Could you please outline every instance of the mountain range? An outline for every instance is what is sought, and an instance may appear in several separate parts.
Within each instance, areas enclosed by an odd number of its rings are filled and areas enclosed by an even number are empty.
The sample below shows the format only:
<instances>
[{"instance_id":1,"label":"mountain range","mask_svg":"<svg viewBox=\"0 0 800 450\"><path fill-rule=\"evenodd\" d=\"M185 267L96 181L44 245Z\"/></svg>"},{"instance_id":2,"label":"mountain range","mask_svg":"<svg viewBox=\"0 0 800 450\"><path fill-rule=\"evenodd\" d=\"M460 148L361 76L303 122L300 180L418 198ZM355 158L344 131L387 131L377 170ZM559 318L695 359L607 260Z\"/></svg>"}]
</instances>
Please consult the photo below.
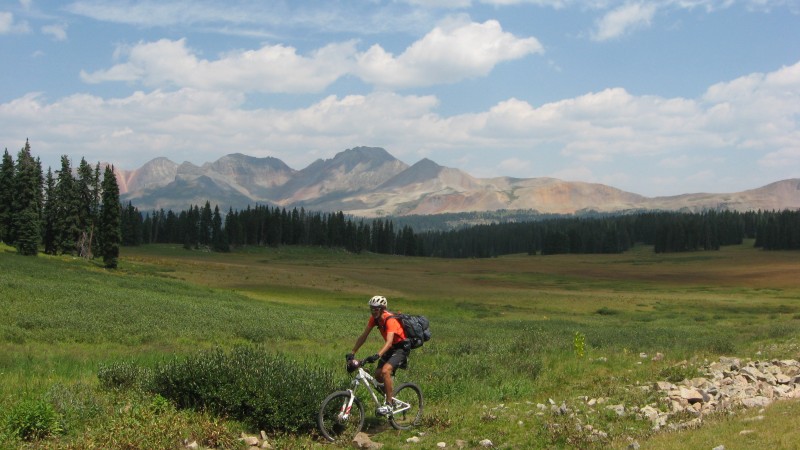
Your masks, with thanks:
<instances>
[{"instance_id":1,"label":"mountain range","mask_svg":"<svg viewBox=\"0 0 800 450\"><path fill-rule=\"evenodd\" d=\"M529 210L545 214L569 214L593 211L602 212L618 212L636 210L677 210L681 211L724 210L779 210L800 208L800 179L783 180L753 190L721 194L699 193L659 197L647 197L601 184L564 181L548 177L528 178L476 178L456 168L443 167L426 158L410 166L394 157L383 148L357 147L339 153L332 159L318 160L301 170L293 169L280 160L272 157L259 158L238 154L226 155L214 162L197 166L188 162L178 164L162 157L154 159L135 170L116 170L122 199L144 212L161 209L179 211L194 205L202 206L208 201L225 212L228 208L241 209L258 204L290 208L299 207L314 211L340 211L360 217L396 216L503 210Z\"/></svg>"}]
</instances>

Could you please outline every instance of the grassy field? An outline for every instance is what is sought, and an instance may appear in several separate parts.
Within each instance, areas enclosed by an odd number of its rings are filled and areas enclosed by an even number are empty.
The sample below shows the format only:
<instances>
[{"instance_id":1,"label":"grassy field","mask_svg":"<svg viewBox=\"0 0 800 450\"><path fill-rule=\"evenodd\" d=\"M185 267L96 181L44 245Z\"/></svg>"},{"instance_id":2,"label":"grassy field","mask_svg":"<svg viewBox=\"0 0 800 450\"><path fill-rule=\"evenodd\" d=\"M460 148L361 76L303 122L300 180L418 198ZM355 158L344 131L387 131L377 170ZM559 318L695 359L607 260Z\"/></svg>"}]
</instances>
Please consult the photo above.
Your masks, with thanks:
<instances>
[{"instance_id":1,"label":"grassy field","mask_svg":"<svg viewBox=\"0 0 800 450\"><path fill-rule=\"evenodd\" d=\"M538 414L537 403L579 404L578 398L608 398L610 402L643 405L657 400L633 386L650 384L681 365L691 368L724 355L755 359L800 359L800 255L795 252L762 252L747 244L714 252L657 255L645 246L620 255L507 256L493 259L450 260L366 255L310 248L245 249L229 254L187 251L178 246L149 246L122 249L119 271L108 272L91 263L67 257L20 257L0 245L0 392L0 408L7 411L26 401L44 399L70 413L59 416L66 425L53 437L25 442L1 434L0 447L81 448L102 440L96 432L111 432L141 440L160 425L171 424L148 445L170 447L171 437L250 432L244 424L199 412L179 410L146 396L97 390L99 367L123 360L150 367L169 357L217 347L230 348L240 344L257 345L309 365L327 368L343 377L342 360L367 320L366 300L377 293L389 297L390 309L427 315L432 321L434 340L414 352L409 370L398 373L399 380L414 380L423 387L427 403L421 444L404 443L415 432L397 432L370 421L371 438L389 448L431 448L442 441L453 447L458 439L474 446L488 438L499 448L555 447L576 445L623 448L634 438L645 448L753 448L754 441L770 448L795 448L800 439L800 404L786 401L761 411L707 419L703 428L679 433L653 433L646 422L599 413L586 419L610 438L596 443L583 441L567 422L548 427L561 419ZM312 432L271 436L280 447L312 448L323 445ZM148 417L134 420L122 413L132 404ZM359 356L371 354L380 344L374 335ZM576 350L576 334L586 338L582 357ZM748 413L763 416L758 422L746 421ZM639 356L665 354L660 362ZM743 428L754 432L740 437Z\"/></svg>"}]
</instances>

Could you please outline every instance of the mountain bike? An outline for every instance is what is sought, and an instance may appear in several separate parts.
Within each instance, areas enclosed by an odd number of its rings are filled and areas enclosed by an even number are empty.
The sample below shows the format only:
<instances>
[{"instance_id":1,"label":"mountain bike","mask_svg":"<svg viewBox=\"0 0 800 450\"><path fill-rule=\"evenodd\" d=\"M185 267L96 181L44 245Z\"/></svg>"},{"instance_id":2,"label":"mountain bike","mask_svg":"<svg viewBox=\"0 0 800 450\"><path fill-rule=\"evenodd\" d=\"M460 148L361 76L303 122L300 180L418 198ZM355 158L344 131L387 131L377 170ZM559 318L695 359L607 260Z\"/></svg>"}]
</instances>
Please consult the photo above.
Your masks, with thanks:
<instances>
[{"instance_id":1,"label":"mountain bike","mask_svg":"<svg viewBox=\"0 0 800 450\"><path fill-rule=\"evenodd\" d=\"M363 368L364 361L353 360L348 362L347 369L349 373L355 373L350 389L332 392L322 402L317 421L319 431L329 441L349 442L363 427L365 420L365 409L364 402L357 396L356 392L360 386L365 386L376 406L376 415L380 416L377 410L386 400L383 390L383 384L379 382ZM404 382L394 388L392 412L385 416L392 427L399 430L408 430L419 423L423 409L423 396L420 388L414 383Z\"/></svg>"}]
</instances>

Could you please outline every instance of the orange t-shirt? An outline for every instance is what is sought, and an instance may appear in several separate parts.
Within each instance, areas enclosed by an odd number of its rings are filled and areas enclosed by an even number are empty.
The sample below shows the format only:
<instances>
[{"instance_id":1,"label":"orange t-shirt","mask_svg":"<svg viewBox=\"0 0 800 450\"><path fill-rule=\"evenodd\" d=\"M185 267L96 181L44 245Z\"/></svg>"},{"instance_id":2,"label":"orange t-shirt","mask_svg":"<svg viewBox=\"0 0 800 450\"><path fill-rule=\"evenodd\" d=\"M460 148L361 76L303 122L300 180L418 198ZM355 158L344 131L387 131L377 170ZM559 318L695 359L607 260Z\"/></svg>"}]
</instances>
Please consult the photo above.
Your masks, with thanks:
<instances>
[{"instance_id":1,"label":"orange t-shirt","mask_svg":"<svg viewBox=\"0 0 800 450\"><path fill-rule=\"evenodd\" d=\"M383 311L380 322L376 323L374 316L370 315L368 326L371 327L378 326L379 329L385 341L388 332L394 332L393 345L403 341L407 338L406 337L400 321L396 318L386 319L393 314L387 311ZM385 326L380 325L378 323L385 324Z\"/></svg>"}]
</instances>

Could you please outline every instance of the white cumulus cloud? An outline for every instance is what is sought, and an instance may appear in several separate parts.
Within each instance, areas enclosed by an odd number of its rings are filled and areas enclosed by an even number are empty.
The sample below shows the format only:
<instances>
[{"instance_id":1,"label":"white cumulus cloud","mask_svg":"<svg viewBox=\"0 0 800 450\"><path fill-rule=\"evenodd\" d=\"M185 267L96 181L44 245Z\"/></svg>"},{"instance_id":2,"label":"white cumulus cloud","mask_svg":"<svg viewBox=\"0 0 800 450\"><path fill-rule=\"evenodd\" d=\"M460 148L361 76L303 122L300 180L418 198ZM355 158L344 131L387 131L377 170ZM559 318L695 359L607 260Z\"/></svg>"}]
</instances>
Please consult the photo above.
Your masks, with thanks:
<instances>
[{"instance_id":1,"label":"white cumulus cloud","mask_svg":"<svg viewBox=\"0 0 800 450\"><path fill-rule=\"evenodd\" d=\"M597 27L592 36L593 40L604 41L617 38L630 32L635 29L649 27L654 16L657 10L656 4L640 2L636 3L625 4L611 11L598 20Z\"/></svg>"},{"instance_id":2,"label":"white cumulus cloud","mask_svg":"<svg viewBox=\"0 0 800 450\"><path fill-rule=\"evenodd\" d=\"M25 33L30 32L30 27L26 21L17 21L14 17L13 13L9 12L0 11L0 35L6 34Z\"/></svg>"},{"instance_id":3,"label":"white cumulus cloud","mask_svg":"<svg viewBox=\"0 0 800 450\"><path fill-rule=\"evenodd\" d=\"M41 28L42 33L52 36L54 40L61 41L65 41L67 38L67 26L62 24L56 25L46 25Z\"/></svg>"},{"instance_id":4,"label":"white cumulus cloud","mask_svg":"<svg viewBox=\"0 0 800 450\"><path fill-rule=\"evenodd\" d=\"M94 83L109 81L140 82L147 86L158 87L186 87L210 90L225 90L292 93L321 91L349 70L354 52L354 42L328 44L306 56L298 54L295 48L281 45L267 45L255 50L231 52L213 60L199 58L194 51L187 47L185 39L175 40L163 39L155 42L143 43L118 49L117 54L126 56L128 61L91 73L82 70L81 77L85 82Z\"/></svg>"},{"instance_id":5,"label":"white cumulus cloud","mask_svg":"<svg viewBox=\"0 0 800 450\"><path fill-rule=\"evenodd\" d=\"M119 81L138 83L153 87L187 87L201 89L291 93L320 92L343 76L352 74L375 86L394 88L434 85L487 75L497 64L543 51L541 44L534 38L518 38L504 31L496 20L483 23L448 23L436 28L395 57L376 44L363 53L357 53L355 41L328 44L305 55L298 54L295 48L283 45L267 45L255 50L229 52L214 59L203 59L187 45L186 39L142 42L132 46L120 46L115 55L125 60L106 69L91 72L81 71L81 78L88 83Z\"/></svg>"},{"instance_id":6,"label":"white cumulus cloud","mask_svg":"<svg viewBox=\"0 0 800 450\"><path fill-rule=\"evenodd\" d=\"M431 85L456 82L468 78L485 76L498 64L505 61L521 58L531 54L543 52L543 47L535 37L520 38L503 31L498 21L490 20L483 23L465 23L458 21L450 21L439 25L396 57L377 44L358 56L357 75L371 84L393 88L400 88Z\"/></svg>"}]
</instances>

